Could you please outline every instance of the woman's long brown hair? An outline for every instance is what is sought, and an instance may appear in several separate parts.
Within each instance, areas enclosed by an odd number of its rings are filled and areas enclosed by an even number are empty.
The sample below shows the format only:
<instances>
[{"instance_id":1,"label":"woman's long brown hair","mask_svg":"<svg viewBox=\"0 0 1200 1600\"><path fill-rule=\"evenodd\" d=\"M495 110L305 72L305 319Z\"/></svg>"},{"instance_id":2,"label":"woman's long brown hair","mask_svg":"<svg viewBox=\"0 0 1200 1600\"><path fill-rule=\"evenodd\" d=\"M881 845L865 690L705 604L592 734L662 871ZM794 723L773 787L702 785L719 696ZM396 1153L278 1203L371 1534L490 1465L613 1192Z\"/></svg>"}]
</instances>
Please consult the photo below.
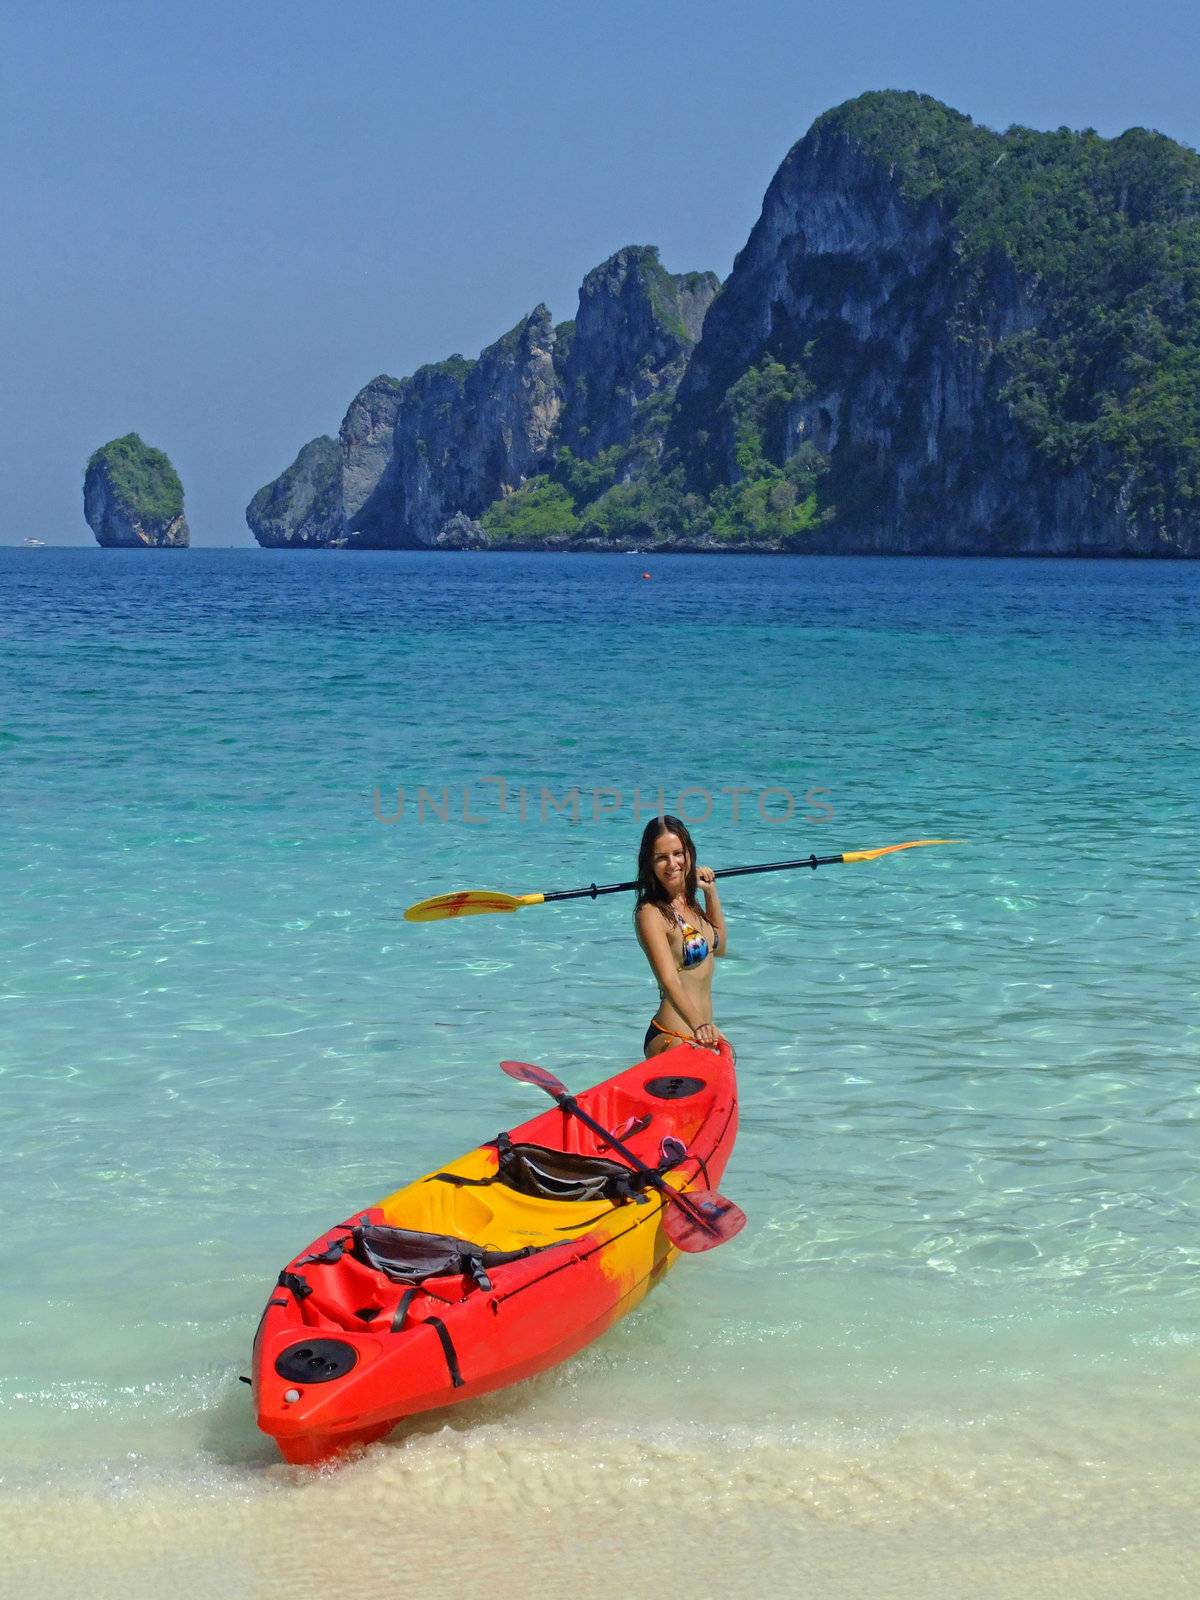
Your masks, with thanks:
<instances>
[{"instance_id":1,"label":"woman's long brown hair","mask_svg":"<svg viewBox=\"0 0 1200 1600\"><path fill-rule=\"evenodd\" d=\"M685 897L688 906L696 905L696 849L687 827L678 817L665 814L652 818L644 830L638 852L636 908L646 904L667 906L668 899L654 871L654 856L656 843L664 834L674 834L680 838L686 852Z\"/></svg>"}]
</instances>

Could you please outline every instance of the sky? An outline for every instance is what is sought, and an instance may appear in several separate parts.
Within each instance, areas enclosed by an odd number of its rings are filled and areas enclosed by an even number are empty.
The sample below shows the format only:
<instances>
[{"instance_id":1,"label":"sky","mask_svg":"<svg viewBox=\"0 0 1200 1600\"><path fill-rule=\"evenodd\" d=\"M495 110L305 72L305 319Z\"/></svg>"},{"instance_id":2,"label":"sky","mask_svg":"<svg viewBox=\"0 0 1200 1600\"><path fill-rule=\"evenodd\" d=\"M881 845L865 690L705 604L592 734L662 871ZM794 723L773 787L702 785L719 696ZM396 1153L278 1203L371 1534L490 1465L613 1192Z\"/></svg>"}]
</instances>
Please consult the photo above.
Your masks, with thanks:
<instances>
[{"instance_id":1,"label":"sky","mask_svg":"<svg viewBox=\"0 0 1200 1600\"><path fill-rule=\"evenodd\" d=\"M729 271L778 164L819 113L871 88L919 89L991 127L1091 127L1107 137L1139 125L1200 146L1200 9L1185 0L1010 0L1001 7L961 0L795 0L424 0L203 0L46 0L39 7L9 7L0 40L0 543L93 544L82 511L82 470L95 447L130 430L167 452L182 478L194 546L251 545L243 508L315 435L335 434L354 393L381 371L398 377L456 351L473 357L542 300L559 320L574 315L581 277L623 244L658 244L667 269Z\"/></svg>"}]
</instances>

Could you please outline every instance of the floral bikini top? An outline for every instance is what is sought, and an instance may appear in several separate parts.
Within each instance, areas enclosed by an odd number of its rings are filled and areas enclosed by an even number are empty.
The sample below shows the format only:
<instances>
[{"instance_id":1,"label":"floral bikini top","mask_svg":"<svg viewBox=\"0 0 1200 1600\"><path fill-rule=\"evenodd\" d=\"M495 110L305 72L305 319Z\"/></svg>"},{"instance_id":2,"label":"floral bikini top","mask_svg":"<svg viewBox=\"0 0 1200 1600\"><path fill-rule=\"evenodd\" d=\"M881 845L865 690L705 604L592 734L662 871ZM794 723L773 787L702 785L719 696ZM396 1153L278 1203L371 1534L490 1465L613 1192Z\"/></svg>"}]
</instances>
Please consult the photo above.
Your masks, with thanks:
<instances>
[{"instance_id":1,"label":"floral bikini top","mask_svg":"<svg viewBox=\"0 0 1200 1600\"><path fill-rule=\"evenodd\" d=\"M707 958L710 952L709 942L705 934L683 918L672 906L671 912L680 930L682 937L683 968L687 969L698 965ZM719 943L719 936L714 929L712 950L715 956Z\"/></svg>"}]
</instances>

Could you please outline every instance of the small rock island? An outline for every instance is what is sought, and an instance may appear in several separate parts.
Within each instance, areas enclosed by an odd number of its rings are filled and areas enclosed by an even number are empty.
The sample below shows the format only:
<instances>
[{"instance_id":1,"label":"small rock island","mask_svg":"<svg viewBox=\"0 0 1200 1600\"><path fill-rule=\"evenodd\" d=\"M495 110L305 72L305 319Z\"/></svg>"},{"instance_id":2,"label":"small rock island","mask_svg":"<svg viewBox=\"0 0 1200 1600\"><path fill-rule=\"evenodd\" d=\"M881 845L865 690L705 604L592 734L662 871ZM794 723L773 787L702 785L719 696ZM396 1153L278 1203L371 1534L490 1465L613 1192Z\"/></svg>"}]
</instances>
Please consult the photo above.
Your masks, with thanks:
<instances>
[{"instance_id":1,"label":"small rock island","mask_svg":"<svg viewBox=\"0 0 1200 1600\"><path fill-rule=\"evenodd\" d=\"M83 488L85 517L100 546L119 548L188 547L191 535L183 511L183 485L165 453L146 444L135 432L110 441L94 452L87 464Z\"/></svg>"}]
</instances>

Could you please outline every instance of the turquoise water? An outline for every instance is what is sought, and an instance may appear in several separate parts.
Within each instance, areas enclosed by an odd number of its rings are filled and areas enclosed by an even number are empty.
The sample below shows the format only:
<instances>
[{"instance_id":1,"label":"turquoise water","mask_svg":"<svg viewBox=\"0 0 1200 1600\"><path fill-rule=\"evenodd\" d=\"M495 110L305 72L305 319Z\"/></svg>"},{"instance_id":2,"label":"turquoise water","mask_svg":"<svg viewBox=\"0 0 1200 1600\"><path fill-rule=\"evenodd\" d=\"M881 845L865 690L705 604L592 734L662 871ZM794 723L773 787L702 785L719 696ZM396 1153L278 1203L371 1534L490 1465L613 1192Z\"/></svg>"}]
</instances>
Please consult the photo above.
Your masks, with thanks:
<instances>
[{"instance_id":1,"label":"turquoise water","mask_svg":"<svg viewBox=\"0 0 1200 1600\"><path fill-rule=\"evenodd\" d=\"M765 1562L810 1518L869 1522L1044 1498L1175 1507L1200 1483L1194 1412L1200 1327L1197 822L1200 570L1184 564L94 551L0 551L0 901L5 955L0 991L0 1208L10 1255L0 1288L5 1488L43 1534L38 1560L69 1560L51 1528L64 1497L160 1529L141 1577L160 1587L203 1533L200 1507L235 1507L251 1543L286 1506L419 1505L500 1517L524 1484L623 1528L663 1452L688 1515L790 1508L757 1550ZM530 1094L495 1070L503 1055L542 1061L580 1088L634 1061L656 997L621 896L425 927L402 922L405 904L448 888L553 889L625 878L659 785L713 809L695 828L703 860L716 867L949 835L967 842L866 864L734 881L725 891L732 952L717 972L717 1020L738 1047L744 1122L724 1188L751 1216L735 1244L681 1266L632 1318L557 1374L399 1434L339 1479L305 1483L274 1463L240 1384L256 1319L278 1267L329 1222L533 1111ZM578 819L540 803L579 787ZM418 785L447 800L418 819Z\"/></svg>"}]
</instances>

